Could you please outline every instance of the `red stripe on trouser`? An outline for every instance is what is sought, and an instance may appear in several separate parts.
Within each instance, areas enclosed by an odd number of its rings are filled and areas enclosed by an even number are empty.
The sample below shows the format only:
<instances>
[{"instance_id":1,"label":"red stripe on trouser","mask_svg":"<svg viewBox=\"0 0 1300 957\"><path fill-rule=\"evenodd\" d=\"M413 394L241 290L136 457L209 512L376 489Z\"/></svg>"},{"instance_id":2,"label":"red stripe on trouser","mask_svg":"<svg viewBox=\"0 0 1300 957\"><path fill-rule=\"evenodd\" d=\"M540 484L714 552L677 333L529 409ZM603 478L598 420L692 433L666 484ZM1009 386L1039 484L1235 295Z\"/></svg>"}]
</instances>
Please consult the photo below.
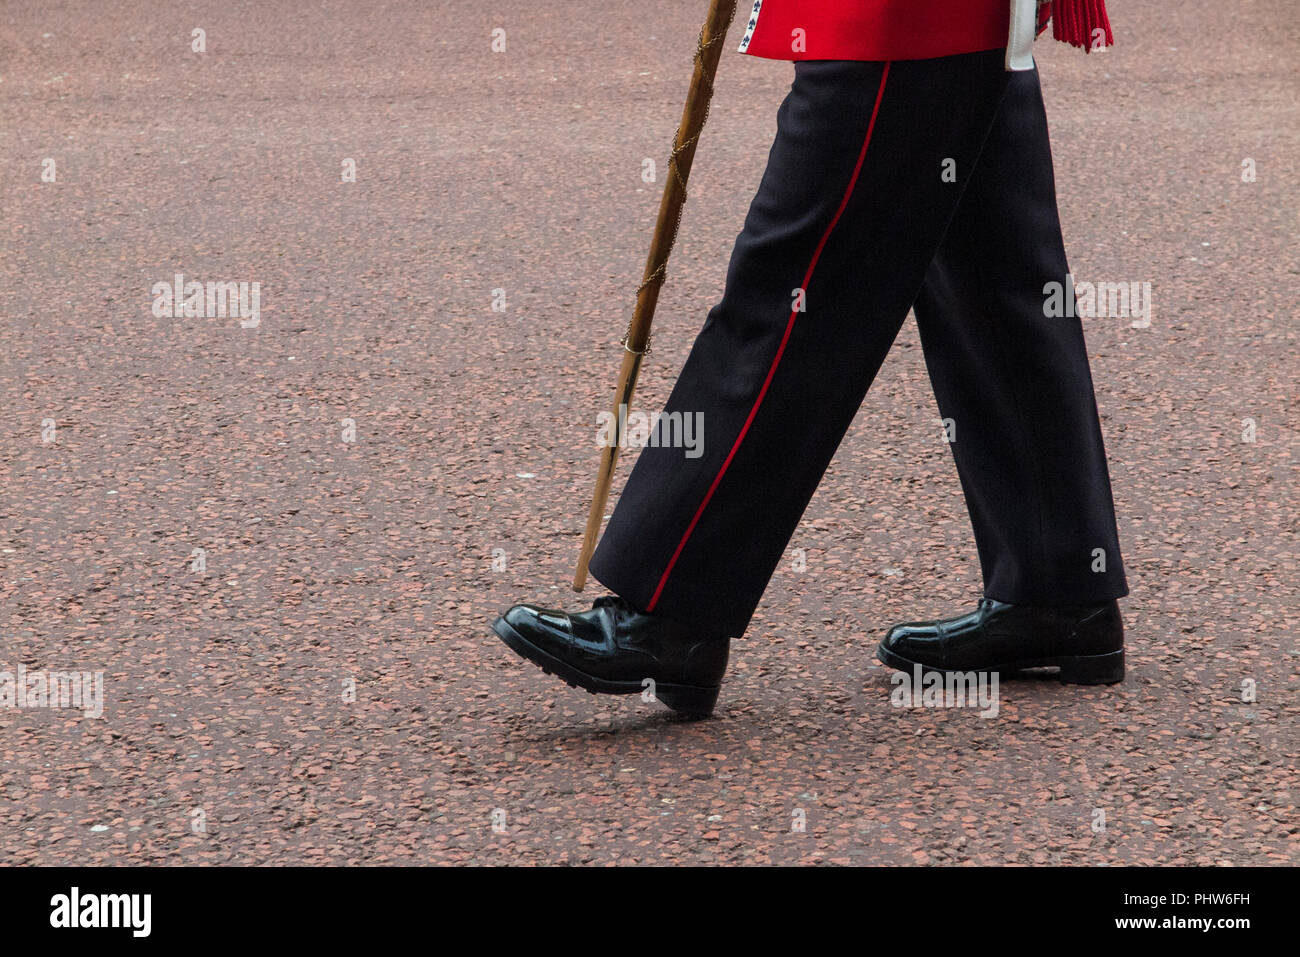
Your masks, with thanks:
<instances>
[{"instance_id":1,"label":"red stripe on trouser","mask_svg":"<svg viewBox=\"0 0 1300 957\"><path fill-rule=\"evenodd\" d=\"M720 470L714 479L666 567L655 591L645 611L653 611L664 589L670 575L683 550L742 443L757 414L783 356L798 314L798 308L792 308L783 337L752 408ZM854 190L868 151L891 63L886 61L866 134L850 180L834 216L821 237L808 266L801 286L806 296L814 271L822 251L848 203Z\"/></svg>"}]
</instances>

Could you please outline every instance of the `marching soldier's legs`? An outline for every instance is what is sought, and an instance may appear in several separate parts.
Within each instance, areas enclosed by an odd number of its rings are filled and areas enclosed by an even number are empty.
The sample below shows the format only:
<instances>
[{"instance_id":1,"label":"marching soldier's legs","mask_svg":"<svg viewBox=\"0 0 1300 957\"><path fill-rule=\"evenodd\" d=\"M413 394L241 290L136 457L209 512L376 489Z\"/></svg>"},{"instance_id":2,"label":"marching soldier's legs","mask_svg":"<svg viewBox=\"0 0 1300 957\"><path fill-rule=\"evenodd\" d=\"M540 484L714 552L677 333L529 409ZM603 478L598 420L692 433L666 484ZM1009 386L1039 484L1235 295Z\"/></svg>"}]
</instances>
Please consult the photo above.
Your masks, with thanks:
<instances>
[{"instance_id":1,"label":"marching soldier's legs","mask_svg":"<svg viewBox=\"0 0 1300 957\"><path fill-rule=\"evenodd\" d=\"M727 661L728 638L742 634L813 493L914 301L940 408L957 425L954 447L986 574L986 596L970 616L894 627L877 650L884 663L904 669L1016 671L1054 665L1066 681L1113 682L1123 677L1123 630L1115 598L1125 592L1104 453L1079 321L1043 316L1043 285L1066 274L1037 75L1005 73L1001 49L985 53L901 62L803 61L781 110L768 166L732 255L724 295L703 326L665 407L666 422L703 415L703 444L651 444L642 451L590 565L592 574L616 594L577 614L517 605L495 622L496 633L520 654L588 691L639 692L650 680L659 699L678 711L703 715L712 710Z\"/></svg>"},{"instance_id":2,"label":"marching soldier's legs","mask_svg":"<svg viewBox=\"0 0 1300 957\"><path fill-rule=\"evenodd\" d=\"M973 169L1007 83L1000 51L899 63L816 61L798 63L794 84L778 115L778 131L763 179L735 247L722 300L710 313L665 407L667 415L703 413L703 455L689 459L682 448L648 447L642 451L591 563L592 575L639 610L694 623L697 629L721 637L741 635L808 502L902 324L960 197L961 186L942 182L946 162Z\"/></svg>"},{"instance_id":3,"label":"marching soldier's legs","mask_svg":"<svg viewBox=\"0 0 1300 957\"><path fill-rule=\"evenodd\" d=\"M952 447L972 521L985 581L985 597L974 612L945 619L899 625L889 631L876 653L885 664L903 670L1016 672L1052 666L1062 681L1111 684L1124 677L1123 625L1116 599L1128 593L1117 538L1110 483L1080 320L1044 314L1045 285L1066 282L1067 267L1057 212L1047 127L1036 70L1012 74L1002 107L914 308L934 392L954 439Z\"/></svg>"},{"instance_id":4,"label":"marching soldier's legs","mask_svg":"<svg viewBox=\"0 0 1300 957\"><path fill-rule=\"evenodd\" d=\"M1066 282L1067 267L1057 210L1047 126L1036 71L1012 73L1007 95L915 306L926 361L940 410L953 434L952 448L967 501L989 598L1020 604L1082 604L1127 595L1107 466L1080 319L1044 315L1045 284Z\"/></svg>"}]
</instances>

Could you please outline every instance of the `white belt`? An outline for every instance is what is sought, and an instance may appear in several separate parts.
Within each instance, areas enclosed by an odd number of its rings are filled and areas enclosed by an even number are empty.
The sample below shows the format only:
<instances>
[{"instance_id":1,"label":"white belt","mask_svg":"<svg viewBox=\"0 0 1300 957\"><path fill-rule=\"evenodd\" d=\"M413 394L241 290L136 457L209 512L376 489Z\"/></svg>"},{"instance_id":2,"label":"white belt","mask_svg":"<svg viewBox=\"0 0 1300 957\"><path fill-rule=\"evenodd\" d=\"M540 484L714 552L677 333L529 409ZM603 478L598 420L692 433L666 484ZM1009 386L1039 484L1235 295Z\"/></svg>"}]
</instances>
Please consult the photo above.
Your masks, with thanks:
<instances>
[{"instance_id":1,"label":"white belt","mask_svg":"<svg viewBox=\"0 0 1300 957\"><path fill-rule=\"evenodd\" d=\"M1037 31L1037 16L1038 0L1011 0L1011 11L1008 41L1006 50L1005 67L1007 71L1018 71L1033 70L1035 65L1032 54L1032 47Z\"/></svg>"}]
</instances>

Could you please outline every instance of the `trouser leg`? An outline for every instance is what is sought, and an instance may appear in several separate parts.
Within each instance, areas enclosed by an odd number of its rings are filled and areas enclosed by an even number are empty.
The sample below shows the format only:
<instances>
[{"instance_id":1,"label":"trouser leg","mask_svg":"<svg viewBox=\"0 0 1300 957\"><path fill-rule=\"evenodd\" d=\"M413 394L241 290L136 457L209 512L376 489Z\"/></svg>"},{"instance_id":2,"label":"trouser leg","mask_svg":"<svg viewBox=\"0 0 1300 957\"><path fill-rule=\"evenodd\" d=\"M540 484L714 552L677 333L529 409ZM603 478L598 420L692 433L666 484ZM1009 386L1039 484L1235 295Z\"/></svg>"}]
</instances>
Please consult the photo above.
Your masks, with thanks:
<instances>
[{"instance_id":1,"label":"trouser leg","mask_svg":"<svg viewBox=\"0 0 1300 957\"><path fill-rule=\"evenodd\" d=\"M972 522L988 597L1014 603L1063 604L1099 601L1127 595L1107 466L1082 327L1078 318L1045 315L1045 285L1066 282L1067 267L1057 208L1047 126L1036 70L1011 74L1005 98L915 305L925 358L940 410L953 436L952 448Z\"/></svg>"},{"instance_id":2,"label":"trouser leg","mask_svg":"<svg viewBox=\"0 0 1300 957\"><path fill-rule=\"evenodd\" d=\"M955 57L886 63L833 61L799 62L791 91L781 107L768 165L732 254L723 298L709 314L663 411L669 415L703 413L703 455L689 459L681 448L647 447L641 452L591 563L593 576L643 610L698 619L729 637L741 634L809 501L913 302L961 194L961 185L943 182L945 160L970 170L979 155L1007 82L1000 50Z\"/></svg>"}]
</instances>

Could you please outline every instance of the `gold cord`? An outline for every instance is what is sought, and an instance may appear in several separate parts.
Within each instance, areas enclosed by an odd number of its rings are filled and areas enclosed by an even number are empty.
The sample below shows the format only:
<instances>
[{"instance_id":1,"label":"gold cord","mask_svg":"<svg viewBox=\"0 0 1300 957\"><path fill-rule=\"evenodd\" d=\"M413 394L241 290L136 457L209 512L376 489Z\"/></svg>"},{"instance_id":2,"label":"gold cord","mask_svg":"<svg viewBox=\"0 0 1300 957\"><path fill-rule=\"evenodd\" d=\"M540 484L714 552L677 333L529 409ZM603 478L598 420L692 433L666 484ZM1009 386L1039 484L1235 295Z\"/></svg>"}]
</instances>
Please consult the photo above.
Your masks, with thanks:
<instances>
[{"instance_id":1,"label":"gold cord","mask_svg":"<svg viewBox=\"0 0 1300 957\"><path fill-rule=\"evenodd\" d=\"M674 144L669 157L669 170L677 181L682 198L677 210L669 241L662 259L650 274L638 285L635 295L639 298L641 292L652 284L662 285L666 278L667 259L675 245L687 196L686 182L678 165L678 156L697 142L708 118L712 102L716 65L714 72L704 74L706 98L706 104L699 128L694 135L684 142L676 143L681 131L680 123L675 132L673 139ZM697 64L702 65L704 55L708 49L723 40L730 24L730 17L728 24L708 41L704 39L705 24L701 27L693 60ZM649 355L652 337L648 336L644 349L639 352L630 348L631 320L621 343L626 350L634 354Z\"/></svg>"}]
</instances>

